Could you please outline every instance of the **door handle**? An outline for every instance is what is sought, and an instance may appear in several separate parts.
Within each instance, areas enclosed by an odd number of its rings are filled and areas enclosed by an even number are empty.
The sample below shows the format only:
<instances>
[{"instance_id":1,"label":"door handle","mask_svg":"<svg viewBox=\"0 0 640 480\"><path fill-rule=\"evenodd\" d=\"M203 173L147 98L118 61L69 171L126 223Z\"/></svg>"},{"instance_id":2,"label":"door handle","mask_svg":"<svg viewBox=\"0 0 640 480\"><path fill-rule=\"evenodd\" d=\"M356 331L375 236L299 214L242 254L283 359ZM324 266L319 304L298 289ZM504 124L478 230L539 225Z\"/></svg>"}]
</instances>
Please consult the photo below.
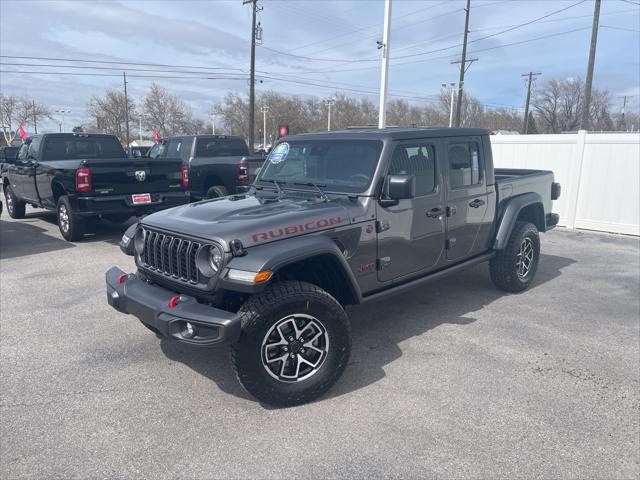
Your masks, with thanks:
<instances>
[{"instance_id":1,"label":"door handle","mask_svg":"<svg viewBox=\"0 0 640 480\"><path fill-rule=\"evenodd\" d=\"M444 214L444 210L440 208L434 208L426 212L426 216L430 218L437 218Z\"/></svg>"},{"instance_id":2,"label":"door handle","mask_svg":"<svg viewBox=\"0 0 640 480\"><path fill-rule=\"evenodd\" d=\"M469 203L469 205L470 207L475 208L479 208L479 207L484 205L485 203L486 202L480 199L476 199Z\"/></svg>"}]
</instances>

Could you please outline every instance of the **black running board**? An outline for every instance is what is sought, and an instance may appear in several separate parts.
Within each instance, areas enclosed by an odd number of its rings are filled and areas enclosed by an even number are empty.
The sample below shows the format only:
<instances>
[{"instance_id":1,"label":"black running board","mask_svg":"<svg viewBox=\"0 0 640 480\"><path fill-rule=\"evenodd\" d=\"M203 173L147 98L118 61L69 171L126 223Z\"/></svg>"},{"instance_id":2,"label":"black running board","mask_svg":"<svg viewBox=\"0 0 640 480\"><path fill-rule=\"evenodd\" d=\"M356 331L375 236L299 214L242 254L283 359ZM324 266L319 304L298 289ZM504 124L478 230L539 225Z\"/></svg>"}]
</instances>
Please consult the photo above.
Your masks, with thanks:
<instances>
[{"instance_id":1,"label":"black running board","mask_svg":"<svg viewBox=\"0 0 640 480\"><path fill-rule=\"evenodd\" d=\"M362 298L361 304L364 304L385 298L390 295L394 295L426 284L443 278L449 275L456 273L484 262L488 261L495 256L495 252L489 252L457 264L409 281L404 283L400 283L392 287L386 289L369 295Z\"/></svg>"}]
</instances>

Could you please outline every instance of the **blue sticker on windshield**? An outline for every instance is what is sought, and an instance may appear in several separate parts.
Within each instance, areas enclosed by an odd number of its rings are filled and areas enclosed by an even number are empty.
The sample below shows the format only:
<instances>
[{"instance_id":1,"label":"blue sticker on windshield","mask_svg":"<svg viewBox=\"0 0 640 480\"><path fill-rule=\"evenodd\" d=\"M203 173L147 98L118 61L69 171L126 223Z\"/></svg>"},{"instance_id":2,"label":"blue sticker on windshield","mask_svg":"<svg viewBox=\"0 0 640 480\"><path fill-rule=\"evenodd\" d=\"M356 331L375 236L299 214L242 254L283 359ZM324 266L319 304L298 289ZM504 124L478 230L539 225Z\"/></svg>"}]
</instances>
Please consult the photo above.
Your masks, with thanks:
<instances>
[{"instance_id":1,"label":"blue sticker on windshield","mask_svg":"<svg viewBox=\"0 0 640 480\"><path fill-rule=\"evenodd\" d=\"M287 155L289 151L289 143L279 143L270 154L268 158L272 164L276 164L280 163L285 160Z\"/></svg>"}]
</instances>

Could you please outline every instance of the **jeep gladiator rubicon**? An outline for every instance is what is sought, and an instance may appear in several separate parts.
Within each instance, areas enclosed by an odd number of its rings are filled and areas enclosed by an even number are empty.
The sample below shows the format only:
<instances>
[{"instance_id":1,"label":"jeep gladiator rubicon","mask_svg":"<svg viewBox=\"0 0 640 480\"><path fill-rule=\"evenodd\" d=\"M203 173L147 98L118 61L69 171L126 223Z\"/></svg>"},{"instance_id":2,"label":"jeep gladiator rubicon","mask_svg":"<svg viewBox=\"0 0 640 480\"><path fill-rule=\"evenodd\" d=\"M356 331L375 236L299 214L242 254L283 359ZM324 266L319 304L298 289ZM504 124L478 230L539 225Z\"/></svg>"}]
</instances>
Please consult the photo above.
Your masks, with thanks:
<instances>
[{"instance_id":1,"label":"jeep gladiator rubicon","mask_svg":"<svg viewBox=\"0 0 640 480\"><path fill-rule=\"evenodd\" d=\"M17 220L24 217L26 204L56 211L60 231L66 240L75 241L82 237L87 219L101 217L118 221L190 202L185 186L186 175L179 160L152 160L143 158L133 159L127 157L116 136L101 134L63 134L36 135L26 139L13 163L8 163L3 176L3 186L9 215Z\"/></svg>"},{"instance_id":2,"label":"jeep gladiator rubicon","mask_svg":"<svg viewBox=\"0 0 640 480\"><path fill-rule=\"evenodd\" d=\"M154 145L148 154L152 158L180 158L187 169L191 199L198 200L209 198L223 197L229 194L242 193L247 191L257 172L264 162L264 156L250 156L247 144L241 136L215 135L190 135L163 139L161 143Z\"/></svg>"},{"instance_id":3,"label":"jeep gladiator rubicon","mask_svg":"<svg viewBox=\"0 0 640 480\"><path fill-rule=\"evenodd\" d=\"M552 202L561 192L550 171L494 169L489 134L481 129L386 129L307 134L285 137L273 148L249 193L207 200L153 214L127 229L121 243L123 252L134 255L138 273L126 273L115 266L106 272L107 300L115 310L134 315L158 335L193 345L231 344L232 363L243 388L265 403L290 406L318 398L337 381L348 362L351 347L350 326L344 307L362 304L422 285L488 260L492 279L499 288L518 293L532 284L540 257L539 233L555 227L559 216L551 212Z\"/></svg>"}]
</instances>

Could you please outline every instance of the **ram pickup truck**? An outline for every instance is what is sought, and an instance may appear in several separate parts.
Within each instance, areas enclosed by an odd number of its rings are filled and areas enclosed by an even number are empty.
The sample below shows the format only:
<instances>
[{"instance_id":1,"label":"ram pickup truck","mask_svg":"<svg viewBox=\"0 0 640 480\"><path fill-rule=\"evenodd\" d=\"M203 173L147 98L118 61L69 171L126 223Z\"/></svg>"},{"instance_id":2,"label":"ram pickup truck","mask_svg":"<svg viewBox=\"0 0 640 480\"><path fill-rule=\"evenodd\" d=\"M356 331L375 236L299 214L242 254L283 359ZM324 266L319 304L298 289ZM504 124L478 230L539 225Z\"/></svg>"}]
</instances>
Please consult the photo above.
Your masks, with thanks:
<instances>
[{"instance_id":1,"label":"ram pickup truck","mask_svg":"<svg viewBox=\"0 0 640 480\"><path fill-rule=\"evenodd\" d=\"M105 218L118 221L190 202L186 187L186 172L179 160L166 159L153 161L147 158L133 159L127 157L116 136L101 134L62 134L36 135L26 139L13 163L9 163L3 177L3 186L9 215L17 220L24 217L26 204L56 211L60 231L66 240L73 241L80 239L85 231L86 221L91 218Z\"/></svg>"},{"instance_id":2,"label":"ram pickup truck","mask_svg":"<svg viewBox=\"0 0 640 480\"><path fill-rule=\"evenodd\" d=\"M520 292L532 284L540 259L539 233L554 228L560 217L552 212L552 201L560 196L560 188L550 171L494 169L488 132L478 129L382 129L297 135L283 138L274 147L248 193L207 200L153 214L126 230L120 249L136 258L137 273L126 273L115 266L106 273L107 300L115 310L133 315L159 336L202 347L231 344L232 364L243 387L266 404L293 405L316 399L335 383L348 363L351 348L350 327L345 307L360 305L433 282L482 262L489 262L492 281L506 292Z\"/></svg>"},{"instance_id":3,"label":"ram pickup truck","mask_svg":"<svg viewBox=\"0 0 640 480\"><path fill-rule=\"evenodd\" d=\"M163 139L161 143L155 145L148 154L152 158L180 158L187 167L189 182L189 189L192 200L199 200L206 198L222 197L231 194L242 193L247 191L257 172L264 162L264 156L250 156L246 143L242 137L222 135L190 135Z\"/></svg>"}]
</instances>

